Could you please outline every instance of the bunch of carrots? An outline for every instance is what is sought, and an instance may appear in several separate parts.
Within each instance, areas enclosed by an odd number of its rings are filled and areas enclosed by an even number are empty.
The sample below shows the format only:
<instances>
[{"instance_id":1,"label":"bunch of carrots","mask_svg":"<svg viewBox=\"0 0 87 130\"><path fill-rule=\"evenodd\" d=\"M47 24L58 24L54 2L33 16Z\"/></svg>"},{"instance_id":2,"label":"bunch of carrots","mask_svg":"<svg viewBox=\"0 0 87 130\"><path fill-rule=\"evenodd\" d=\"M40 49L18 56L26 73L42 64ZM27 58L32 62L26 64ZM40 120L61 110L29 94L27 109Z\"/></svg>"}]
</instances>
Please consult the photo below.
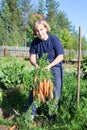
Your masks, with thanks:
<instances>
[{"instance_id":1,"label":"bunch of carrots","mask_svg":"<svg viewBox=\"0 0 87 130\"><path fill-rule=\"evenodd\" d=\"M45 81L39 81L39 84L38 82L38 78L36 76L34 79L33 95L33 96L36 100L36 98L40 98L43 103L44 103L46 102L46 98L50 98L53 99L53 84L51 80L45 79L43 80ZM38 88L37 86L37 82L38 84Z\"/></svg>"}]
</instances>

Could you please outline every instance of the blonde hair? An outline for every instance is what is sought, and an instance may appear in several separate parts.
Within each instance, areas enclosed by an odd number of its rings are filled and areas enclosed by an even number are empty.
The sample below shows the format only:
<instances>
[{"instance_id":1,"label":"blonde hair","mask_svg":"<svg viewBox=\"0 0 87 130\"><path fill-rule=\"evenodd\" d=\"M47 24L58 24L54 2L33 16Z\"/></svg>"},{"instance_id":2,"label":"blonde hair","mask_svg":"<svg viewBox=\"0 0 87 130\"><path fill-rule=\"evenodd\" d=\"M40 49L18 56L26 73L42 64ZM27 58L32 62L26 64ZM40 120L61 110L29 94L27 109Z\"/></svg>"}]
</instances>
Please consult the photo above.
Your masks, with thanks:
<instances>
[{"instance_id":1,"label":"blonde hair","mask_svg":"<svg viewBox=\"0 0 87 130\"><path fill-rule=\"evenodd\" d=\"M46 21L47 20L41 19L36 21L35 22L33 28L34 35L36 35L36 30L40 24L43 24L46 29L47 29L47 33L50 32L51 29L49 25Z\"/></svg>"}]
</instances>

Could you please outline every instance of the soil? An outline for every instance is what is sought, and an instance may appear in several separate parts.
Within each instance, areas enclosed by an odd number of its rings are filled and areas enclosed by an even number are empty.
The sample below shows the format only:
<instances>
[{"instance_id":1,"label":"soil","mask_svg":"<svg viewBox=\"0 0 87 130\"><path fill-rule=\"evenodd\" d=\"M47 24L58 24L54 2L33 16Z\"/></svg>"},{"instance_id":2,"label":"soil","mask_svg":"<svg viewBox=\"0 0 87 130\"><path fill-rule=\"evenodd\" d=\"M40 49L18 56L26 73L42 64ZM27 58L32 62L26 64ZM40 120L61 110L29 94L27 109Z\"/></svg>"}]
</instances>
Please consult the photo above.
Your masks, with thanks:
<instances>
[{"instance_id":1,"label":"soil","mask_svg":"<svg viewBox=\"0 0 87 130\"><path fill-rule=\"evenodd\" d=\"M9 130L10 127L9 126L1 125L0 125L0 130Z\"/></svg>"},{"instance_id":2,"label":"soil","mask_svg":"<svg viewBox=\"0 0 87 130\"><path fill-rule=\"evenodd\" d=\"M4 110L5 109L0 108L0 118L3 119L12 120L13 118L13 116L10 116L9 113ZM11 130L9 128L11 127L9 126L0 124L0 130ZM14 129L12 130L16 130L18 129Z\"/></svg>"}]
</instances>

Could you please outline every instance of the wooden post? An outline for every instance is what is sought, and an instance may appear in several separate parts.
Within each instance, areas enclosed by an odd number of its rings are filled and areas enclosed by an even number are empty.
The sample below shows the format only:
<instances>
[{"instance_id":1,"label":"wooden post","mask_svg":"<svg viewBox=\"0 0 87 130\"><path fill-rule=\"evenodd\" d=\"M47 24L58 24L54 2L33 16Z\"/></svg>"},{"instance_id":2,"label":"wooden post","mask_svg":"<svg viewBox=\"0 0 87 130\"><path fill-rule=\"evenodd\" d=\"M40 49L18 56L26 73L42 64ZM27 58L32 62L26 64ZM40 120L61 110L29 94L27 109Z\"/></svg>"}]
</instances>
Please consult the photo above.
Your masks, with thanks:
<instances>
[{"instance_id":1,"label":"wooden post","mask_svg":"<svg viewBox=\"0 0 87 130\"><path fill-rule=\"evenodd\" d=\"M4 48L4 57L6 57L6 48Z\"/></svg>"},{"instance_id":2,"label":"wooden post","mask_svg":"<svg viewBox=\"0 0 87 130\"><path fill-rule=\"evenodd\" d=\"M77 102L79 106L80 98L80 72L81 60L81 27L79 25L79 38L78 51L78 83L77 96Z\"/></svg>"}]
</instances>

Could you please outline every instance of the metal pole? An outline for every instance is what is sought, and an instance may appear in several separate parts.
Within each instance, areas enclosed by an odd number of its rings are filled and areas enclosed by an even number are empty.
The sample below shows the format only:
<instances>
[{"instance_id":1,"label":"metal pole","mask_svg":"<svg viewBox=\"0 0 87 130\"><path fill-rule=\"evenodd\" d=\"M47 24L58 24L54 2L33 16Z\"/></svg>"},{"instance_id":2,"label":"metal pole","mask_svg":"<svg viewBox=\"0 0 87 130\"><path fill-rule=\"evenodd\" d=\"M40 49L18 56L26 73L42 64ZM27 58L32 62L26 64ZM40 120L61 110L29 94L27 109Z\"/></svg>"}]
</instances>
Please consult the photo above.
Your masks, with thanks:
<instances>
[{"instance_id":1,"label":"metal pole","mask_svg":"<svg viewBox=\"0 0 87 130\"><path fill-rule=\"evenodd\" d=\"M77 102L79 106L80 98L80 72L81 60L81 27L79 25L79 38L78 51L78 83L77 96Z\"/></svg>"}]
</instances>

